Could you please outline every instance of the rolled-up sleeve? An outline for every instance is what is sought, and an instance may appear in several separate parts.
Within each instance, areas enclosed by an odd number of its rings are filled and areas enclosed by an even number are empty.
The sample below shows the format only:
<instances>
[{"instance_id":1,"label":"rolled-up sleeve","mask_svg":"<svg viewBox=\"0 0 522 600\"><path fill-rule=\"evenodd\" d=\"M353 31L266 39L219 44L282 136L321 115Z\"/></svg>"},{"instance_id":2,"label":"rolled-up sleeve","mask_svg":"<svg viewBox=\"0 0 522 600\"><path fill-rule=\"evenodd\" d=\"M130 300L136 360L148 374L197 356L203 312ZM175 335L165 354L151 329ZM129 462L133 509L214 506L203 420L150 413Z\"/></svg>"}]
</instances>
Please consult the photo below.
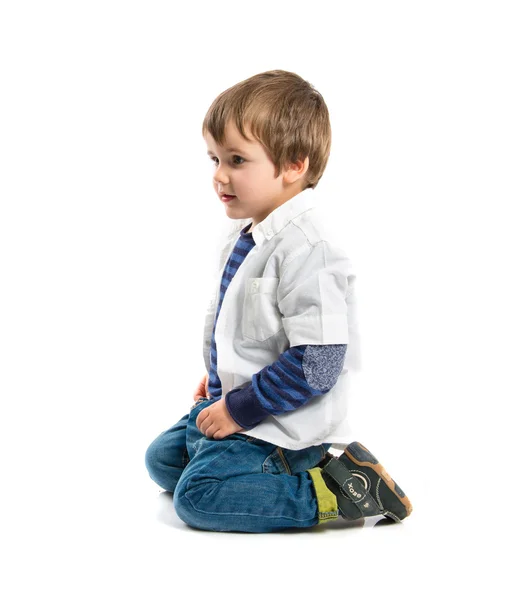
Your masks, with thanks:
<instances>
[{"instance_id":1,"label":"rolled-up sleeve","mask_svg":"<svg viewBox=\"0 0 522 600\"><path fill-rule=\"evenodd\" d=\"M278 289L278 306L281 313L284 330L291 346L304 345L349 344L348 311L347 299L355 279L351 262L342 250L325 241L321 241L316 244L301 247L289 258L283 266Z\"/></svg>"}]
</instances>

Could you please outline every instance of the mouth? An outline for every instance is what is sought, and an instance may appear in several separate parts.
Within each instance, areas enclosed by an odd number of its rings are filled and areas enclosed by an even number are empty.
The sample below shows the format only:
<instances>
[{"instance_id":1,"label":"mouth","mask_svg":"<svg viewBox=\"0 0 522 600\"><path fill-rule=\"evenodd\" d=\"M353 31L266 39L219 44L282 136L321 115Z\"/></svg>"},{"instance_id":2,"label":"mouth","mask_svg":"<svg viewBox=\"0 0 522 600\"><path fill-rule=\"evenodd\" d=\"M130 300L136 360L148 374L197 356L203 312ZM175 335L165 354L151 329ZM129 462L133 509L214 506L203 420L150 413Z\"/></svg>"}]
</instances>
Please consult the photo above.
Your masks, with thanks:
<instances>
[{"instance_id":1,"label":"mouth","mask_svg":"<svg viewBox=\"0 0 522 600\"><path fill-rule=\"evenodd\" d=\"M234 195L222 194L220 197L223 202L228 202L232 200L237 197Z\"/></svg>"}]
</instances>

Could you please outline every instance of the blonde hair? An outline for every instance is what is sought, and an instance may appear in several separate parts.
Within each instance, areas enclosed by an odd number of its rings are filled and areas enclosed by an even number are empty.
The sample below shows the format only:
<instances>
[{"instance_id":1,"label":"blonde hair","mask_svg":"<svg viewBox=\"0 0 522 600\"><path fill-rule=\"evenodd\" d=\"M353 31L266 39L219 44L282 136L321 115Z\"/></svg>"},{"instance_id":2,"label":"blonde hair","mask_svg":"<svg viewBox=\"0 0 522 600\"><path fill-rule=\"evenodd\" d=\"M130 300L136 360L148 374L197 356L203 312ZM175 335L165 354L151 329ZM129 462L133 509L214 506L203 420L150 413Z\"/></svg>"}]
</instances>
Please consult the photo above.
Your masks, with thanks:
<instances>
[{"instance_id":1,"label":"blonde hair","mask_svg":"<svg viewBox=\"0 0 522 600\"><path fill-rule=\"evenodd\" d=\"M309 83L294 73L282 70L272 70L257 74L228 88L215 99L208 110L203 122L202 129L203 134L209 133L219 145L223 145L225 141L225 127L228 121L232 120L241 134L246 140L251 141L245 134L245 128L249 129L254 137L265 149L276 168L276 177L280 175L281 170L290 163L309 158L309 165L304 177L303 189L316 187L327 165L331 146L331 130L328 110L322 95Z\"/></svg>"}]
</instances>

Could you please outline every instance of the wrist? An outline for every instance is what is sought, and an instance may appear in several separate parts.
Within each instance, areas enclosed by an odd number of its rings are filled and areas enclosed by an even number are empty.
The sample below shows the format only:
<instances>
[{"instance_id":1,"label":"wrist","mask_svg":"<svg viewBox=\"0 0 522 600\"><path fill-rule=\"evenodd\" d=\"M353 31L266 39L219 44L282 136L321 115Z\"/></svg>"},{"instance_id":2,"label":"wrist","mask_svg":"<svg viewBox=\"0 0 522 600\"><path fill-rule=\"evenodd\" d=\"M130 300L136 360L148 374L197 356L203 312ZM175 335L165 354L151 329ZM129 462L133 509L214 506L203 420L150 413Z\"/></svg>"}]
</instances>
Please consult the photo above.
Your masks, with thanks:
<instances>
[{"instance_id":1,"label":"wrist","mask_svg":"<svg viewBox=\"0 0 522 600\"><path fill-rule=\"evenodd\" d=\"M257 397L251 382L243 388L236 388L227 393L225 397L225 403L228 411L232 419L245 430L253 428L266 418L270 414L261 405Z\"/></svg>"}]
</instances>

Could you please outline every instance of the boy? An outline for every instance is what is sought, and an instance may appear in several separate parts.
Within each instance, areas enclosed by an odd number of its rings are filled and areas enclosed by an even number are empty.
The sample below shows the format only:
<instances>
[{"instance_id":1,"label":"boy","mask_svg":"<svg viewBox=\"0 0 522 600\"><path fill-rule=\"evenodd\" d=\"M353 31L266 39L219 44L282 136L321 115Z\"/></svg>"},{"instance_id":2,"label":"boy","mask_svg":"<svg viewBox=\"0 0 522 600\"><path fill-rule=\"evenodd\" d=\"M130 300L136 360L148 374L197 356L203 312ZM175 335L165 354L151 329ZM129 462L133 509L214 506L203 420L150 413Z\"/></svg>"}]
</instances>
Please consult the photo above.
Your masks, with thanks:
<instances>
[{"instance_id":1,"label":"boy","mask_svg":"<svg viewBox=\"0 0 522 600\"><path fill-rule=\"evenodd\" d=\"M310 84L294 73L277 70L254 75L220 94L211 105L203 122L203 135L214 167L213 182L215 191L233 225L219 259L215 293L207 312L204 330L204 358L207 372L197 391L191 412L153 441L146 452L146 464L152 480L174 494L174 505L180 519L199 530L268 532L295 527L310 527L340 517L351 520L379 514L399 522L412 511L409 500L369 451L356 441L345 447L347 433L346 400L349 372L355 362L353 331L353 273L347 257L326 239L315 213L311 193L323 174L330 153L331 135L328 110L321 95ZM344 451L338 458L326 451L333 445Z\"/></svg>"}]
</instances>

